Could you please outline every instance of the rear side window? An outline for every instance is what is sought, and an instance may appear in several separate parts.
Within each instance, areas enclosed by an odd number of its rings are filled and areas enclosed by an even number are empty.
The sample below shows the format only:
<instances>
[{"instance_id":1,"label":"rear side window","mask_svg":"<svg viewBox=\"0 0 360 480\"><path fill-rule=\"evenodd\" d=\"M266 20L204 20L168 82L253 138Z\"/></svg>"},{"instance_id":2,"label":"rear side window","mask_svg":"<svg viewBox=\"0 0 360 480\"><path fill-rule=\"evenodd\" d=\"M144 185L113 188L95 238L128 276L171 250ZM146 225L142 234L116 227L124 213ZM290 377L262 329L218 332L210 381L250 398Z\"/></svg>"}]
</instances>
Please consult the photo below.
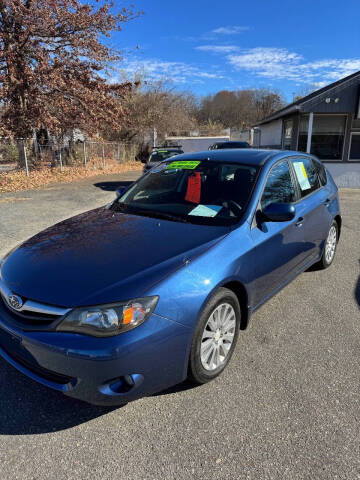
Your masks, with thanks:
<instances>
[{"instance_id":1,"label":"rear side window","mask_svg":"<svg viewBox=\"0 0 360 480\"><path fill-rule=\"evenodd\" d=\"M272 203L291 203L295 201L295 188L291 176L288 161L284 160L274 166L271 170L268 176L261 200L261 208L262 210L268 205Z\"/></svg>"},{"instance_id":2,"label":"rear side window","mask_svg":"<svg viewBox=\"0 0 360 480\"><path fill-rule=\"evenodd\" d=\"M327 184L327 177L325 168L323 164L319 162L313 161L314 165L317 170L321 186L323 186Z\"/></svg>"},{"instance_id":3,"label":"rear side window","mask_svg":"<svg viewBox=\"0 0 360 480\"><path fill-rule=\"evenodd\" d=\"M300 158L294 158L291 160L294 168L295 174L299 187L301 198L302 198L320 188L320 182L318 173L318 169L313 161L309 158L304 157Z\"/></svg>"}]
</instances>

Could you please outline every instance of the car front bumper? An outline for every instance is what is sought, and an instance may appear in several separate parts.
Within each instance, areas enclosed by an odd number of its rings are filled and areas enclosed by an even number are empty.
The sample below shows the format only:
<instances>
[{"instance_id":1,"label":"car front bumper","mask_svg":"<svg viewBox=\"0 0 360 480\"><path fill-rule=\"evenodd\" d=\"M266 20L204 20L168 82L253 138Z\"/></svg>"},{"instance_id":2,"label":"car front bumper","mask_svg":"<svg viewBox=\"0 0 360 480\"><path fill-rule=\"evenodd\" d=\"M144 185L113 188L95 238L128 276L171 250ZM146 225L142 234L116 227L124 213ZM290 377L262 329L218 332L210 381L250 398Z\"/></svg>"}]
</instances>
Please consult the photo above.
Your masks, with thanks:
<instances>
[{"instance_id":1,"label":"car front bumper","mask_svg":"<svg viewBox=\"0 0 360 480\"><path fill-rule=\"evenodd\" d=\"M72 397L97 405L120 405L144 396L150 395L181 382L186 378L188 359L192 333L191 329L153 313L145 323L133 330L114 337L99 338L71 333L55 332L26 332L16 329L6 321L6 312L0 310L0 355L21 372L39 383Z\"/></svg>"}]
</instances>

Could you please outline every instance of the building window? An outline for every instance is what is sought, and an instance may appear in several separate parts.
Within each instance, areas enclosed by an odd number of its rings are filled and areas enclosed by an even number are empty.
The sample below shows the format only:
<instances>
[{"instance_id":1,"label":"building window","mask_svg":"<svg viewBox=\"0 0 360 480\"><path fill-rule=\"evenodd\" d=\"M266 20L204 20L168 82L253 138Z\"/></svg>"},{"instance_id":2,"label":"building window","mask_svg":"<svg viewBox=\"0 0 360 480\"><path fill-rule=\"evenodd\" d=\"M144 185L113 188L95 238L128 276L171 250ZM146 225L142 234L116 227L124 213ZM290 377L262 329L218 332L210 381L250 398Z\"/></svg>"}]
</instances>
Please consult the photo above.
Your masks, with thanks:
<instances>
[{"instance_id":1,"label":"building window","mask_svg":"<svg viewBox=\"0 0 360 480\"><path fill-rule=\"evenodd\" d=\"M289 120L285 120L283 124L283 135L282 148L286 150L290 150L291 148L292 139L293 127L293 120L291 119Z\"/></svg>"},{"instance_id":2,"label":"building window","mask_svg":"<svg viewBox=\"0 0 360 480\"><path fill-rule=\"evenodd\" d=\"M342 160L346 120L346 115L314 115L311 145L311 153L323 160ZM309 116L303 116L300 121L298 146L298 150L306 152L307 144Z\"/></svg>"},{"instance_id":3,"label":"building window","mask_svg":"<svg viewBox=\"0 0 360 480\"><path fill-rule=\"evenodd\" d=\"M356 161L360 161L360 132L358 133L352 133L351 136L350 149L349 160Z\"/></svg>"}]
</instances>

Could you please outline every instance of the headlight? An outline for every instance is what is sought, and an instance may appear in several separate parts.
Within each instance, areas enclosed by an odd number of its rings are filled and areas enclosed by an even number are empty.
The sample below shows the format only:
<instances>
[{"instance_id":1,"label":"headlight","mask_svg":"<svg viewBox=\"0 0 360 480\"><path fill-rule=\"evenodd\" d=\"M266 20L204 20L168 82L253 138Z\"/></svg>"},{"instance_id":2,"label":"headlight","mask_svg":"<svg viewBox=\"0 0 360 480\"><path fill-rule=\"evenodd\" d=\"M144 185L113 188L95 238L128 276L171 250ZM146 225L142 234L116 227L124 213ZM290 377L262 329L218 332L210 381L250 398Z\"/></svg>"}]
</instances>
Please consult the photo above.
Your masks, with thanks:
<instances>
[{"instance_id":1,"label":"headlight","mask_svg":"<svg viewBox=\"0 0 360 480\"><path fill-rule=\"evenodd\" d=\"M155 308L159 297L155 296L151 297L141 298L122 303L91 307L78 308L73 310L57 325L56 330L66 332L73 332L102 337L114 336L137 327L141 324L151 315Z\"/></svg>"}]
</instances>

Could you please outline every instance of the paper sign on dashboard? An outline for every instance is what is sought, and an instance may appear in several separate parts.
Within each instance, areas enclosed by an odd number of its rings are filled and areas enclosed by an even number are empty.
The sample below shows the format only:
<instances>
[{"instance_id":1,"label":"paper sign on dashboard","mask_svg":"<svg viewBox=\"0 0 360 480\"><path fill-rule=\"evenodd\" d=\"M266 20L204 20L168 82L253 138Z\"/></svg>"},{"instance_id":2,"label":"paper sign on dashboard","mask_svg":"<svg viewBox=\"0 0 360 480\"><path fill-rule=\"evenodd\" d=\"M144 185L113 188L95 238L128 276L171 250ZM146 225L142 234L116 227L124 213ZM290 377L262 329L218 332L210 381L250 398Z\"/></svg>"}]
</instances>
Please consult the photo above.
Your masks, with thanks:
<instances>
[{"instance_id":1,"label":"paper sign on dashboard","mask_svg":"<svg viewBox=\"0 0 360 480\"><path fill-rule=\"evenodd\" d=\"M198 206L193 209L193 210L189 212L189 215L199 216L206 217L215 217L217 214L222 208L222 206L214 205L198 205Z\"/></svg>"}]
</instances>

